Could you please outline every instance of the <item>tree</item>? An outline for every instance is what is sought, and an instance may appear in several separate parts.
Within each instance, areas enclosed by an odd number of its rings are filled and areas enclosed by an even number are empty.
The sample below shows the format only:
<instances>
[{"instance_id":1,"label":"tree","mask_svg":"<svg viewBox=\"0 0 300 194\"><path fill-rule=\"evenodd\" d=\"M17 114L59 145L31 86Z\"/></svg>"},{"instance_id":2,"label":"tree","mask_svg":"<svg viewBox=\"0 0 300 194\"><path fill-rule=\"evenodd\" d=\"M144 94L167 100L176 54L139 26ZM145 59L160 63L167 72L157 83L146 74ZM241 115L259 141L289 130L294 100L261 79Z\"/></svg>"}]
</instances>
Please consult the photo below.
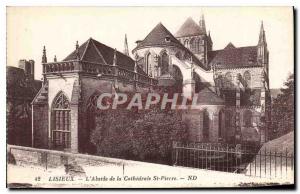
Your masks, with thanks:
<instances>
[{"instance_id":1,"label":"tree","mask_svg":"<svg viewBox=\"0 0 300 194\"><path fill-rule=\"evenodd\" d=\"M138 112L134 110L107 110L100 112L99 110L96 124L96 128L92 135L91 141L97 148L97 155L120 158L160 163L171 164L172 141L185 141L187 137L187 133L186 132L187 128L186 124L182 121L179 113L170 110L166 111L155 108L150 110L139 110Z\"/></svg>"},{"instance_id":2,"label":"tree","mask_svg":"<svg viewBox=\"0 0 300 194\"><path fill-rule=\"evenodd\" d=\"M289 132L294 130L294 112L295 108L294 103L294 74L290 74L286 82L284 83L284 87L280 89L281 93L272 101L272 127L274 134L272 134L276 137L281 136Z\"/></svg>"}]
</instances>

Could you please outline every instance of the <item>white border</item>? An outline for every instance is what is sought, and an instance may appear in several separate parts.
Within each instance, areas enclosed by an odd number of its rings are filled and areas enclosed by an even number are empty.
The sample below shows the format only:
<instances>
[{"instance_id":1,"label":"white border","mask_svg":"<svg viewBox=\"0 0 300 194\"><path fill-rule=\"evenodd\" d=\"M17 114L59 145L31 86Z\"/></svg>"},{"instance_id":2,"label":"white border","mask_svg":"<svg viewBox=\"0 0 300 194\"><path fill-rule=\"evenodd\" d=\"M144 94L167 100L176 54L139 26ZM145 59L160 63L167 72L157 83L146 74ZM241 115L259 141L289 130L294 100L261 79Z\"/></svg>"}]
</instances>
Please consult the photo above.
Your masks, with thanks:
<instances>
[{"instance_id":1,"label":"white border","mask_svg":"<svg viewBox=\"0 0 300 194\"><path fill-rule=\"evenodd\" d=\"M0 3L0 50L1 50L0 55L1 66L0 75L0 93L3 95L0 95L0 101L2 106L0 114L0 126L1 131L0 140L0 155L1 153L0 161L1 165L0 185L0 189L1 193L8 192L10 191L6 187L6 182L6 138L6 91L6 6L295 6L295 9L299 8L300 1L290 0L281 1L277 0L270 1L270 0L208 0L197 0L199 1L191 0L154 0L148 1L128 0L124 0L117 2L110 0L103 0L99 1L93 0L75 0L71 1L65 0L45 0L41 1L33 0L2 0ZM84 190L74 190L70 192L81 192ZM299 18L296 22L296 26L299 26ZM297 133L297 139L299 139L299 130ZM38 191L43 193L48 191L42 190ZM299 50L295 54L299 57ZM299 119L300 115L297 115L297 119ZM217 192L227 192L225 190ZM299 15L295 11L296 16ZM298 46L298 38L296 43ZM270 193L275 191L267 191ZM54 191L57 192L64 192L62 191ZM296 160L298 162L298 156ZM171 190L170 192L175 192Z\"/></svg>"}]
</instances>

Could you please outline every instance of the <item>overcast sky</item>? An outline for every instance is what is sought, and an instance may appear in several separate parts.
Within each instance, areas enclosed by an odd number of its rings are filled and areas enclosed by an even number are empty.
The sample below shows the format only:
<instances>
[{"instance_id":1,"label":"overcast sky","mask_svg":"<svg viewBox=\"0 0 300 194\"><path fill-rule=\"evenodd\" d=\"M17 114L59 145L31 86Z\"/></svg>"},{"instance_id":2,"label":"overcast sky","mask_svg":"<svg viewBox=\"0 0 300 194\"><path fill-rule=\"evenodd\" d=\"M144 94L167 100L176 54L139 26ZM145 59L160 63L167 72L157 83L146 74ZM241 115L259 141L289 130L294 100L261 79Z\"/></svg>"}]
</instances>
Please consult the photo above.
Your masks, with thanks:
<instances>
[{"instance_id":1,"label":"overcast sky","mask_svg":"<svg viewBox=\"0 0 300 194\"><path fill-rule=\"evenodd\" d=\"M43 44L46 46L48 62L52 62L55 54L60 61L75 49L75 43L77 39L80 45L91 37L113 48L123 51L124 40L125 32L127 35L130 52L135 46L135 41L144 39L147 34L160 22L173 34L177 31L186 19L191 16L197 23L204 12L206 23L206 28L210 31L213 42L213 49L222 49L231 41L236 47L257 45L258 40L261 20L263 20L265 28L268 47L270 54L270 82L271 88L277 88L282 86L287 77L289 72L294 72L293 65L293 16L292 8L284 7L236 7L232 8L216 7L126 7L119 8L115 7L8 7L7 12L7 65L14 66L18 66L18 59L32 59L36 61L36 65L35 78L40 80L42 71L41 62Z\"/></svg>"}]
</instances>

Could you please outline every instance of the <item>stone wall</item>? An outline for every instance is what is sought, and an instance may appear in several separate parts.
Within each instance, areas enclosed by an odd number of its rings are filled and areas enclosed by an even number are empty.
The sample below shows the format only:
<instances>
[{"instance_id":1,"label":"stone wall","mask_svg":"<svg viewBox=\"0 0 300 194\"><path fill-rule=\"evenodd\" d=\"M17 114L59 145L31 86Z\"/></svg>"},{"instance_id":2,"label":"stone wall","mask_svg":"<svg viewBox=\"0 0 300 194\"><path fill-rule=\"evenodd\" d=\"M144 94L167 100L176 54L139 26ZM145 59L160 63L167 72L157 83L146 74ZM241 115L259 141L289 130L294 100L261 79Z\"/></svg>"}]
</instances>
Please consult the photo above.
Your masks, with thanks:
<instances>
[{"instance_id":1,"label":"stone wall","mask_svg":"<svg viewBox=\"0 0 300 194\"><path fill-rule=\"evenodd\" d=\"M48 105L46 104L38 104L32 106L33 112L33 126L32 126L34 130L33 137L34 137L33 142L34 140L34 145L32 146L39 148L48 148Z\"/></svg>"},{"instance_id":2,"label":"stone wall","mask_svg":"<svg viewBox=\"0 0 300 194\"><path fill-rule=\"evenodd\" d=\"M41 149L20 146L8 145L7 149L7 153L11 154L15 160L17 165L35 165L45 167L53 167L53 168L66 165L87 165L89 166L98 165L102 166L103 164L124 165L130 165L143 164L144 162L125 160L114 158L105 157L90 155L71 153L53 150Z\"/></svg>"}]
</instances>

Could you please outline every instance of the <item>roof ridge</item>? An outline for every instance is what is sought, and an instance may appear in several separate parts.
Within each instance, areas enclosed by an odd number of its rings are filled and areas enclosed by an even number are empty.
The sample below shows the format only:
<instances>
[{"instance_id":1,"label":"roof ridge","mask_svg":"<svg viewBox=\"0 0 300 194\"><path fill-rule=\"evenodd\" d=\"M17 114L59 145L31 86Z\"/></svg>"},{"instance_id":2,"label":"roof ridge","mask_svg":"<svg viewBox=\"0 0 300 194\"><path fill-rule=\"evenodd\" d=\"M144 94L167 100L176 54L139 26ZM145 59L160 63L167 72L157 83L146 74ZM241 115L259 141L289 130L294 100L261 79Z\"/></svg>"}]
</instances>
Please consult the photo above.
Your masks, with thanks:
<instances>
[{"instance_id":1,"label":"roof ridge","mask_svg":"<svg viewBox=\"0 0 300 194\"><path fill-rule=\"evenodd\" d=\"M232 48L233 49L240 49L244 48L257 47L256 45L254 46L244 46ZM226 47L222 49L221 49L209 51L208 52L222 51L227 50L225 49Z\"/></svg>"},{"instance_id":2,"label":"roof ridge","mask_svg":"<svg viewBox=\"0 0 300 194\"><path fill-rule=\"evenodd\" d=\"M84 56L90 43L91 38L90 37L87 41L87 43L84 51L80 59L81 60L83 60L83 56Z\"/></svg>"},{"instance_id":3,"label":"roof ridge","mask_svg":"<svg viewBox=\"0 0 300 194\"><path fill-rule=\"evenodd\" d=\"M106 64L107 66L107 61L106 61L101 53L98 49L96 45L94 43L95 40L91 38L88 40L92 40L91 41L93 45L96 50L97 53L100 57Z\"/></svg>"},{"instance_id":4,"label":"roof ridge","mask_svg":"<svg viewBox=\"0 0 300 194\"><path fill-rule=\"evenodd\" d=\"M63 61L72 60L67 58L69 58L74 54L76 53L76 49L74 50L66 57L61 61ZM84 42L77 48L80 49L84 44L86 46L85 49L87 48L88 42L90 40L88 40ZM74 60L76 59L71 59ZM82 55L83 57L83 54Z\"/></svg>"},{"instance_id":5,"label":"roof ridge","mask_svg":"<svg viewBox=\"0 0 300 194\"><path fill-rule=\"evenodd\" d=\"M115 50L113 48L109 46L94 39L91 39L98 44L100 44L112 50ZM116 49L117 53L122 55L132 60L134 60L129 56L128 56L121 52ZM97 49L98 50L97 46L95 45Z\"/></svg>"}]
</instances>

